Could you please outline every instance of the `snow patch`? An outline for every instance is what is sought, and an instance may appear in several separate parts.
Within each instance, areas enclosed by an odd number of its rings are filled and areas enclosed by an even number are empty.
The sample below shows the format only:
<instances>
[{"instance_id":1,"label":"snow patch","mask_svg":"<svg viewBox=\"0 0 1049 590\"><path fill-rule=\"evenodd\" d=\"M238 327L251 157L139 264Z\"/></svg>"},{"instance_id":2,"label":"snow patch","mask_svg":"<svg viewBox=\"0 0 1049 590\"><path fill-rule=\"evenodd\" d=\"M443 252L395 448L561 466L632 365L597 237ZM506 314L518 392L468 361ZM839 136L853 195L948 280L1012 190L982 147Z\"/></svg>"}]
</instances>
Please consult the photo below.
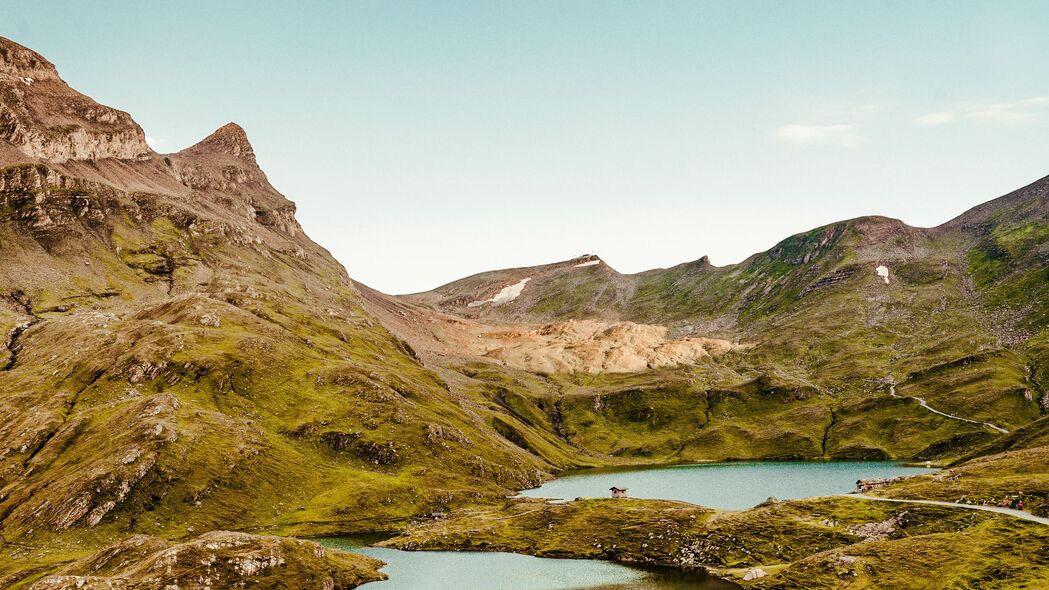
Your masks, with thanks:
<instances>
[{"instance_id":1,"label":"snow patch","mask_svg":"<svg viewBox=\"0 0 1049 590\"><path fill-rule=\"evenodd\" d=\"M884 280L885 284L890 284L889 271L888 267L883 265L879 265L875 270L876 274Z\"/></svg>"},{"instance_id":2,"label":"snow patch","mask_svg":"<svg viewBox=\"0 0 1049 590\"><path fill-rule=\"evenodd\" d=\"M599 259L595 259L590 261L574 265L574 268L576 268L592 266L600 264L601 261Z\"/></svg>"},{"instance_id":3,"label":"snow patch","mask_svg":"<svg viewBox=\"0 0 1049 590\"><path fill-rule=\"evenodd\" d=\"M27 85L31 85L34 81L34 79L30 77L19 77L20 80Z\"/></svg>"},{"instance_id":4,"label":"snow patch","mask_svg":"<svg viewBox=\"0 0 1049 590\"><path fill-rule=\"evenodd\" d=\"M471 302L466 306L471 308L480 306L486 303L490 303L493 305L500 305L511 302L521 294L525 286L531 279L531 276L512 285L502 288L492 299Z\"/></svg>"}]
</instances>

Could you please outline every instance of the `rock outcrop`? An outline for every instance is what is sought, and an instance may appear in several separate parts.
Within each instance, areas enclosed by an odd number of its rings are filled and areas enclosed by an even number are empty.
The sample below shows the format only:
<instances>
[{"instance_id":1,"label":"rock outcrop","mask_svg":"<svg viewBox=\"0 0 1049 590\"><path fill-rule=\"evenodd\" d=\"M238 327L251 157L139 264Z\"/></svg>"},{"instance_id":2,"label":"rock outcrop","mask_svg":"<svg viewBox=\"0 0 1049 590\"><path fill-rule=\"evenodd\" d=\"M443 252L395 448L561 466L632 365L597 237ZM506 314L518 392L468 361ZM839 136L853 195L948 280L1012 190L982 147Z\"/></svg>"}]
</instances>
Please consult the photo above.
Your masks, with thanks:
<instances>
[{"instance_id":1,"label":"rock outcrop","mask_svg":"<svg viewBox=\"0 0 1049 590\"><path fill-rule=\"evenodd\" d=\"M488 348L483 355L505 362L509 366L539 373L576 372L582 373L637 372L658 368L692 365L741 347L725 340L697 337L678 339L667 338L667 327L623 322L607 323L590 320L570 321L533 328L495 330L486 334L478 341Z\"/></svg>"},{"instance_id":2,"label":"rock outcrop","mask_svg":"<svg viewBox=\"0 0 1049 590\"><path fill-rule=\"evenodd\" d=\"M344 533L389 526L468 498L497 497L539 482L552 467L546 460L507 443L487 422L496 411L456 392L361 306L358 292L340 263L300 230L292 203L270 185L242 128L230 124L185 151L156 155L141 142L142 130L124 113L100 105L67 87L44 58L6 39L0 42L0 104L6 117L0 123L0 471L0 588L32 567L35 575L51 574L64 565L47 547L91 548L136 532L180 540L187 532L270 526L279 520L288 534ZM97 584L131 587L137 573L118 572ZM103 575L94 569L56 572L81 578ZM323 581L269 585L324 588ZM137 559L141 563L162 563L162 556ZM54 583L96 583L76 578Z\"/></svg>"},{"instance_id":3,"label":"rock outcrop","mask_svg":"<svg viewBox=\"0 0 1049 590\"><path fill-rule=\"evenodd\" d=\"M153 153L146 143L144 132L127 113L100 104L70 88L59 76L54 66L40 55L0 36L0 139L21 151L30 158L45 162L62 163L72 160L93 160L108 159L133 160L148 159Z\"/></svg>"},{"instance_id":4,"label":"rock outcrop","mask_svg":"<svg viewBox=\"0 0 1049 590\"><path fill-rule=\"evenodd\" d=\"M310 541L223 531L212 531L190 540L176 543L145 535L135 535L85 558L76 561L32 584L29 590L169 590L173 588L192 590L251 587L260 588L312 588L324 590L348 590L368 582L386 579L378 570L382 562L368 557L327 549Z\"/></svg>"},{"instance_id":5,"label":"rock outcrop","mask_svg":"<svg viewBox=\"0 0 1049 590\"><path fill-rule=\"evenodd\" d=\"M184 155L197 154L224 154L234 156L242 159L253 166L257 166L257 163L254 150L244 129L238 124L231 122L221 127L206 138L182 152Z\"/></svg>"},{"instance_id":6,"label":"rock outcrop","mask_svg":"<svg viewBox=\"0 0 1049 590\"><path fill-rule=\"evenodd\" d=\"M295 206L272 187L265 174L258 166L253 148L243 128L235 123L228 123L198 143L184 150L166 157L176 177L185 186L227 206L241 214L246 220L259 223L293 238L302 234L302 230L295 218Z\"/></svg>"}]
</instances>

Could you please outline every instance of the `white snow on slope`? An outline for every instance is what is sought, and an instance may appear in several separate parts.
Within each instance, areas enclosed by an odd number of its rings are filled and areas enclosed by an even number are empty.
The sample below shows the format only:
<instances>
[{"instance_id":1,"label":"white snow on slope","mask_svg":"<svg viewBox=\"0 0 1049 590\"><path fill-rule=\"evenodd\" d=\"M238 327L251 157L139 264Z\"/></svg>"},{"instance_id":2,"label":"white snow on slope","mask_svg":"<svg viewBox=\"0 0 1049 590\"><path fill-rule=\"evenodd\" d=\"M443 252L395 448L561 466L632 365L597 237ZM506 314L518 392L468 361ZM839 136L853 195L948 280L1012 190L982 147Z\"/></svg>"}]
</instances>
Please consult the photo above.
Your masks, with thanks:
<instances>
[{"instance_id":1,"label":"white snow on slope","mask_svg":"<svg viewBox=\"0 0 1049 590\"><path fill-rule=\"evenodd\" d=\"M590 261L574 265L575 268L585 267L592 266L599 264L600 264L601 260L592 260Z\"/></svg>"},{"instance_id":2,"label":"white snow on slope","mask_svg":"<svg viewBox=\"0 0 1049 590\"><path fill-rule=\"evenodd\" d=\"M34 81L34 79L29 77L19 77L19 78L23 83L27 85L31 85Z\"/></svg>"},{"instance_id":3,"label":"white snow on slope","mask_svg":"<svg viewBox=\"0 0 1049 590\"><path fill-rule=\"evenodd\" d=\"M500 305L511 302L521 294L525 286L531 279L531 276L511 285L503 288L492 298L487 300L470 302L467 307L477 307L486 303L490 303L493 305Z\"/></svg>"},{"instance_id":4,"label":"white snow on slope","mask_svg":"<svg viewBox=\"0 0 1049 590\"><path fill-rule=\"evenodd\" d=\"M883 265L879 265L875 270L877 275L883 279L886 284L890 284L889 271L888 267Z\"/></svg>"}]
</instances>

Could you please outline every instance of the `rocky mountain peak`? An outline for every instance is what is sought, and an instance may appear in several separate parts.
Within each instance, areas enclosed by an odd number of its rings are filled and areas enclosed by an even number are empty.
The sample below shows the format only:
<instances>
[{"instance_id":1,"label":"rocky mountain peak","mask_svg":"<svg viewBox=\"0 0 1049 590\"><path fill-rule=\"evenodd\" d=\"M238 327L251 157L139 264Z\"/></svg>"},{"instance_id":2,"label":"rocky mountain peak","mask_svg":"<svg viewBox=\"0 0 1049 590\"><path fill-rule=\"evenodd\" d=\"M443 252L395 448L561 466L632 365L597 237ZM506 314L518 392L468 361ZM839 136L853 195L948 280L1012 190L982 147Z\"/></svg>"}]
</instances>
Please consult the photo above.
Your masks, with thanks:
<instances>
[{"instance_id":1,"label":"rocky mountain peak","mask_svg":"<svg viewBox=\"0 0 1049 590\"><path fill-rule=\"evenodd\" d=\"M584 254L573 259L567 262L577 266L582 264L589 265L595 265L599 264L604 261L596 254Z\"/></svg>"},{"instance_id":2,"label":"rocky mountain peak","mask_svg":"<svg viewBox=\"0 0 1049 590\"><path fill-rule=\"evenodd\" d=\"M0 36L0 75L15 76L30 81L52 79L58 79L58 74L55 66L41 55L7 38Z\"/></svg>"},{"instance_id":3,"label":"rocky mountain peak","mask_svg":"<svg viewBox=\"0 0 1049 590\"><path fill-rule=\"evenodd\" d=\"M231 155L246 161L253 165L257 166L255 153L244 129L238 124L231 122L218 129L206 138L189 148L184 152L202 154L220 154Z\"/></svg>"},{"instance_id":4,"label":"rocky mountain peak","mask_svg":"<svg viewBox=\"0 0 1049 590\"><path fill-rule=\"evenodd\" d=\"M6 142L31 159L53 163L63 163L73 160L100 160L104 159L137 160L150 158L153 152L146 144L143 131L127 113L102 105L72 89L60 78L54 65L37 53L8 39L0 37L0 142Z\"/></svg>"}]
</instances>

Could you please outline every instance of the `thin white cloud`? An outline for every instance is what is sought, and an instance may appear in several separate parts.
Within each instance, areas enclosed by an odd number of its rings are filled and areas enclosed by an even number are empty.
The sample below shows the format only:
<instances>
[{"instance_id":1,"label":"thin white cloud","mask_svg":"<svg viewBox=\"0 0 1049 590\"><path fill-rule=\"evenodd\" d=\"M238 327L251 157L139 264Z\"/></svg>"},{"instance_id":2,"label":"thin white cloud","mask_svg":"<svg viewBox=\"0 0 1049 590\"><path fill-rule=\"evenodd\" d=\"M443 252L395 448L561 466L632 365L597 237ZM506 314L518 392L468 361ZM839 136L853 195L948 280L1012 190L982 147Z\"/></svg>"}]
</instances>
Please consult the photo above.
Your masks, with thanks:
<instances>
[{"instance_id":1,"label":"thin white cloud","mask_svg":"<svg viewBox=\"0 0 1049 590\"><path fill-rule=\"evenodd\" d=\"M1002 102L979 105L973 105L951 111L934 112L917 117L915 123L926 126L935 126L965 120L1007 124L1016 123L1033 120L1041 116L1040 109L1049 106L1049 96L1038 96L1009 102Z\"/></svg>"},{"instance_id":2,"label":"thin white cloud","mask_svg":"<svg viewBox=\"0 0 1049 590\"><path fill-rule=\"evenodd\" d=\"M775 130L774 137L783 142L803 145L810 144L836 145L846 147L852 147L858 145L865 140L854 125L846 124L813 125L795 123L782 126Z\"/></svg>"},{"instance_id":3,"label":"thin white cloud","mask_svg":"<svg viewBox=\"0 0 1049 590\"><path fill-rule=\"evenodd\" d=\"M939 125L951 122L957 119L958 113L946 111L944 112L939 112L931 113L918 117L915 121L919 124L929 126Z\"/></svg>"},{"instance_id":4,"label":"thin white cloud","mask_svg":"<svg viewBox=\"0 0 1049 590\"><path fill-rule=\"evenodd\" d=\"M1028 111L1016 110L1013 104L1006 103L991 104L986 107L974 110L966 114L966 117L975 120L1003 123L1012 123L1024 121L1036 118L1036 114Z\"/></svg>"}]
</instances>

